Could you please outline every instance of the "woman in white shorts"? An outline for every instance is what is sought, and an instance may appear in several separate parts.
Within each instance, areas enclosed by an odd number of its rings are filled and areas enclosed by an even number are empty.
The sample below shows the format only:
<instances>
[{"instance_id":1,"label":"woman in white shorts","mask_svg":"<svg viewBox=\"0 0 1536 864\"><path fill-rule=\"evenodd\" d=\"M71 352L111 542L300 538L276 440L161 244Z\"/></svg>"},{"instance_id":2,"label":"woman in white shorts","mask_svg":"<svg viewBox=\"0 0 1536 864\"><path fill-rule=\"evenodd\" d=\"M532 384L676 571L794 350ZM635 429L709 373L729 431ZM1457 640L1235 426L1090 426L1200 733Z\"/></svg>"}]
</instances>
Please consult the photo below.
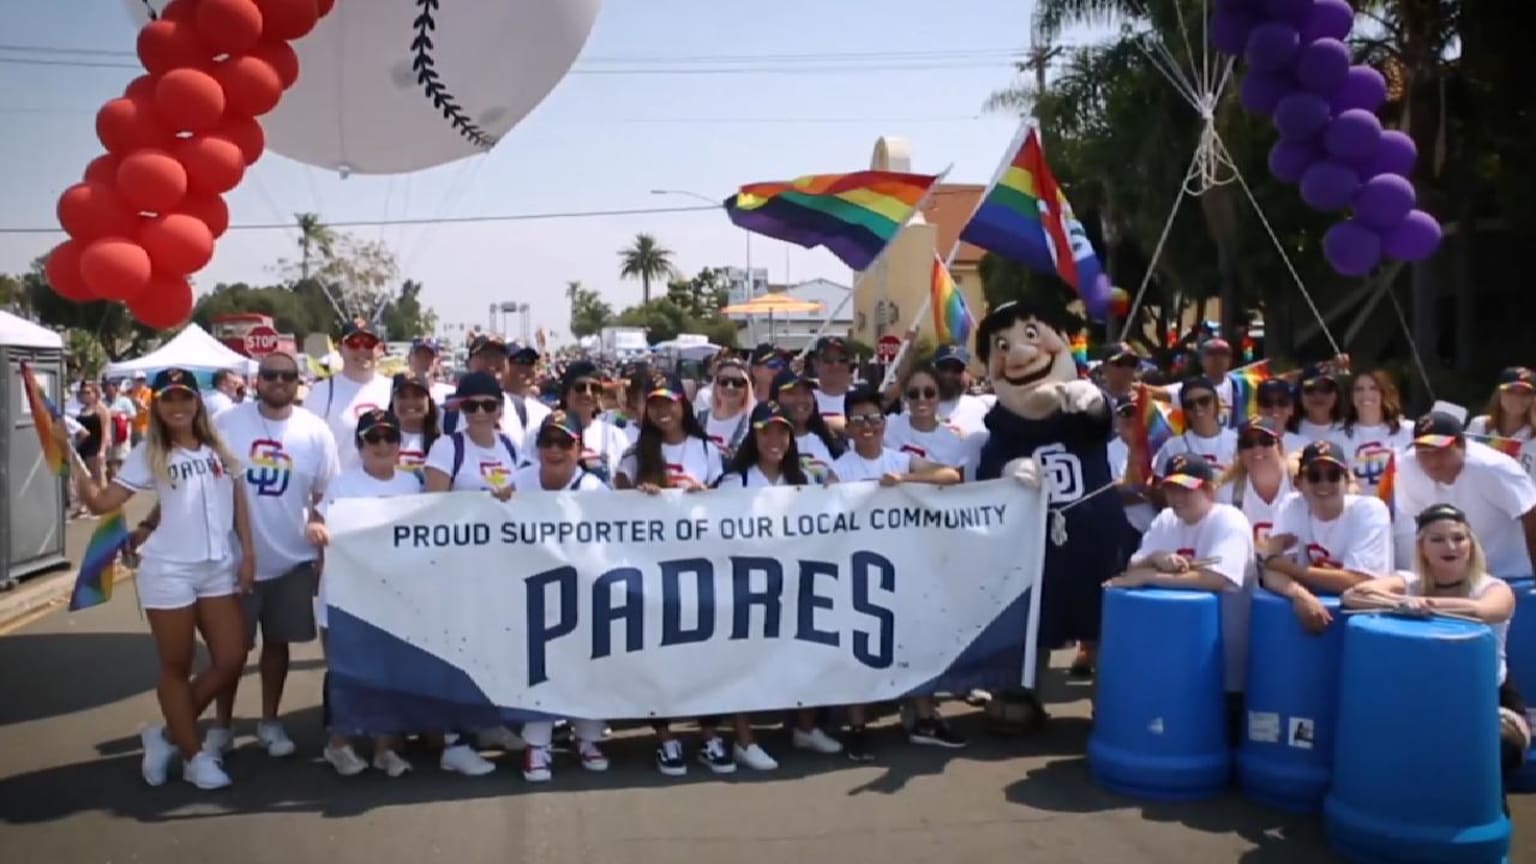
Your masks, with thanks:
<instances>
[{"instance_id":1,"label":"woman in white shorts","mask_svg":"<svg viewBox=\"0 0 1536 864\"><path fill-rule=\"evenodd\" d=\"M174 368L157 373L152 384L152 412L145 439L131 450L118 475L103 488L83 472L77 472L79 500L97 515L119 509L138 492L155 492L160 502L157 511L175 530L153 531L139 551L141 561L135 584L156 644L160 665L157 693L166 724L144 729L142 772L147 784L160 786L177 751L182 756L182 778L202 789L217 789L230 784L215 755L201 748L196 720L218 694L240 675L245 659L244 624L237 592L249 592L254 584L255 559L240 467L210 423L192 373ZM201 633L212 660L194 679L191 672L195 650L194 633Z\"/></svg>"}]
</instances>

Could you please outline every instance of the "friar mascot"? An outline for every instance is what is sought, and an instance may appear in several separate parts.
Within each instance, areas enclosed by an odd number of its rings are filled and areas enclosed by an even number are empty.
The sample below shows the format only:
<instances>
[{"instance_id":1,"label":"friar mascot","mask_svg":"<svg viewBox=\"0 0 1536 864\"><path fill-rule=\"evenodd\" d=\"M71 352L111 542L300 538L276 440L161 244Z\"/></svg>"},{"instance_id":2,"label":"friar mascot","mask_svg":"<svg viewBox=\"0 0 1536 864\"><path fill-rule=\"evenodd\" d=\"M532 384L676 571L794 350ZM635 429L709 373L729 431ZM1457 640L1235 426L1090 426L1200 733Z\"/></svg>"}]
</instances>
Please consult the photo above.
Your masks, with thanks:
<instances>
[{"instance_id":1,"label":"friar mascot","mask_svg":"<svg viewBox=\"0 0 1536 864\"><path fill-rule=\"evenodd\" d=\"M1103 582L1123 570L1126 550L1114 538L1126 537L1127 528L1120 496L1115 492L1107 452L1113 421L1109 396L1092 382L1080 379L1070 348L1069 322L1065 315L1048 313L1026 302L1010 302L990 310L978 328L975 345L997 399L985 419L987 431L975 468L976 480L1006 477L1035 481L1047 487L1050 513L1044 562L1035 682L1037 689L1050 652L1073 640L1096 641L1099 635ZM993 721L1027 730L1038 729L1047 718L1036 692L1020 688L993 694L986 711Z\"/></svg>"}]
</instances>

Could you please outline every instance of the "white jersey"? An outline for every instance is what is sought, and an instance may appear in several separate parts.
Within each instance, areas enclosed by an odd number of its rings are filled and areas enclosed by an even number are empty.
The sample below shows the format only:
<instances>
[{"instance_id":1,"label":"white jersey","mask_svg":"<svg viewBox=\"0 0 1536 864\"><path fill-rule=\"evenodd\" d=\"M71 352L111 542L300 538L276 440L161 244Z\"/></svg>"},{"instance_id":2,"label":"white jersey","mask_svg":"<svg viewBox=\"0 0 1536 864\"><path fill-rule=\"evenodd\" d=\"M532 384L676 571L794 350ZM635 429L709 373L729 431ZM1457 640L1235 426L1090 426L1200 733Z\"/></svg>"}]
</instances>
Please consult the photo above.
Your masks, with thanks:
<instances>
[{"instance_id":1,"label":"white jersey","mask_svg":"<svg viewBox=\"0 0 1536 864\"><path fill-rule=\"evenodd\" d=\"M332 432L342 468L350 467L360 460L355 441L358 418L376 409L388 409L392 395L392 380L376 373L368 382L357 382L339 373L316 384L305 399L305 407L323 419Z\"/></svg>"},{"instance_id":2,"label":"white jersey","mask_svg":"<svg viewBox=\"0 0 1536 864\"><path fill-rule=\"evenodd\" d=\"M225 466L211 447L199 446L195 451L174 447L168 455L169 482L151 474L146 441L133 447L112 482L134 492L157 492L161 514L161 528L152 533L139 551L145 559L177 564L194 564L232 560L237 551L234 545L234 497L238 489L231 469L238 470L238 466Z\"/></svg>"},{"instance_id":3,"label":"white jersey","mask_svg":"<svg viewBox=\"0 0 1536 864\"><path fill-rule=\"evenodd\" d=\"M963 469L970 459L970 448L959 431L954 427L942 424L931 430L920 431L912 427L910 416L904 413L888 417L884 445L888 448L909 453L919 458L945 466Z\"/></svg>"},{"instance_id":4,"label":"white jersey","mask_svg":"<svg viewBox=\"0 0 1536 864\"><path fill-rule=\"evenodd\" d=\"M840 457L833 462L831 470L839 482L877 481L886 474L904 474L911 471L913 456L910 452L897 451L885 446L879 456L873 459L867 459L851 448Z\"/></svg>"}]
</instances>

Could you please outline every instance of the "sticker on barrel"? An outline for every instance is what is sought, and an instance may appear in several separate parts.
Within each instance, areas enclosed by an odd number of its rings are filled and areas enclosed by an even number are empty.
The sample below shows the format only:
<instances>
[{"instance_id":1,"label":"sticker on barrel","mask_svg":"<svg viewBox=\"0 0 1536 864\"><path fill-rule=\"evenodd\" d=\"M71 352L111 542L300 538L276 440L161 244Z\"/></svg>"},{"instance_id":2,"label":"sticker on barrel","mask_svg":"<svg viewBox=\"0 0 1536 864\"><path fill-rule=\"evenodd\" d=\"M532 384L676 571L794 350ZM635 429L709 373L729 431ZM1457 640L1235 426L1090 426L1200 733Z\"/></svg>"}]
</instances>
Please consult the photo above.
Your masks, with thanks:
<instances>
[{"instance_id":1,"label":"sticker on barrel","mask_svg":"<svg viewBox=\"0 0 1536 864\"><path fill-rule=\"evenodd\" d=\"M1313 749L1315 738L1315 724L1313 718L1299 717L1289 717L1287 741L1290 747L1307 750Z\"/></svg>"}]
</instances>

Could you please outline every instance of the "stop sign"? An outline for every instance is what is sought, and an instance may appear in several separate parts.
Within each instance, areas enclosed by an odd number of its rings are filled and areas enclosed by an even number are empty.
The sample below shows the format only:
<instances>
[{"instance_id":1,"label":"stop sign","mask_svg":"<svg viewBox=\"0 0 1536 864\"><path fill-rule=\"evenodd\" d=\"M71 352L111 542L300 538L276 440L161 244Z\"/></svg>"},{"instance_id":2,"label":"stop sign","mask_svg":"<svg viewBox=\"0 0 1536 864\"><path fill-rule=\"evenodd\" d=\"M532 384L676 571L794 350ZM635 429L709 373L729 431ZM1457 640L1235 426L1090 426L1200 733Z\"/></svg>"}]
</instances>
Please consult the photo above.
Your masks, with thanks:
<instances>
[{"instance_id":1,"label":"stop sign","mask_svg":"<svg viewBox=\"0 0 1536 864\"><path fill-rule=\"evenodd\" d=\"M245 353L252 357L264 357L277 350L279 343L279 335L276 330L271 327L263 325L258 325L249 329L244 336L244 345Z\"/></svg>"},{"instance_id":2,"label":"stop sign","mask_svg":"<svg viewBox=\"0 0 1536 864\"><path fill-rule=\"evenodd\" d=\"M892 362L896 357L901 344L901 339L894 335L884 335L878 341L876 350L878 359L882 362Z\"/></svg>"}]
</instances>

